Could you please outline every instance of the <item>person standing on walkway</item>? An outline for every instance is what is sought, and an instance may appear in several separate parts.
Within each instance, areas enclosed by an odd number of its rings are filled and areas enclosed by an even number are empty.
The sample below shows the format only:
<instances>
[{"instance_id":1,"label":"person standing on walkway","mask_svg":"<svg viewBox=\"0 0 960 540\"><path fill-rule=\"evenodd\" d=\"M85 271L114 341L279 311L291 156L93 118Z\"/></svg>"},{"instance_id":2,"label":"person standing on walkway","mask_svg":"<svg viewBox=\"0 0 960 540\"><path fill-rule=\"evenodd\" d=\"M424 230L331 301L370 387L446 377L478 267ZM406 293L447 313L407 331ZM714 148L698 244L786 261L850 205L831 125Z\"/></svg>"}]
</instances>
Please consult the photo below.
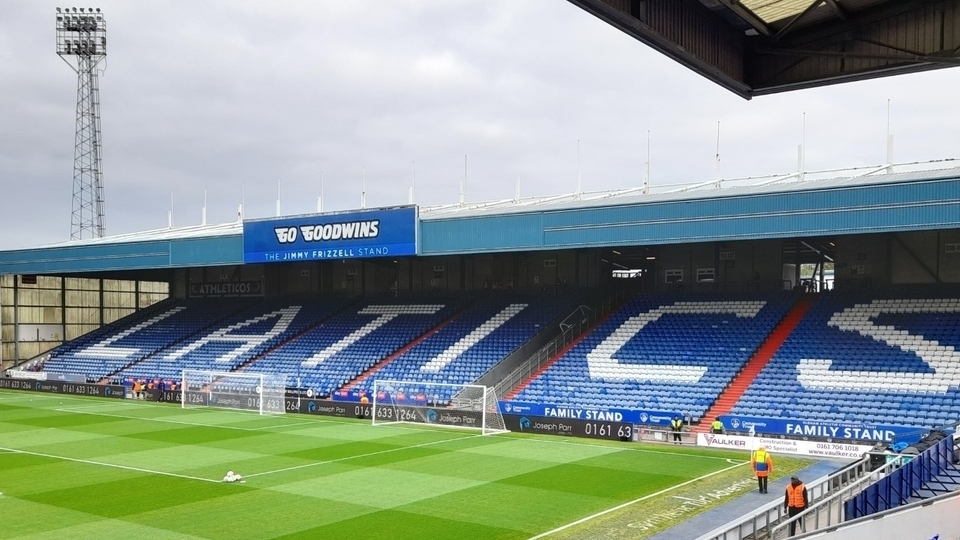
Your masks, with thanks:
<instances>
[{"instance_id":1,"label":"person standing on walkway","mask_svg":"<svg viewBox=\"0 0 960 540\"><path fill-rule=\"evenodd\" d=\"M790 519L806 510L809 501L806 488L796 476L792 476L790 485L787 486L785 494L784 507L787 511ZM800 520L795 521L791 521L789 525L789 535L794 536L797 524ZM805 529L801 523L801 529Z\"/></svg>"},{"instance_id":2,"label":"person standing on walkway","mask_svg":"<svg viewBox=\"0 0 960 540\"><path fill-rule=\"evenodd\" d=\"M767 493L768 475L773 469L773 462L770 453L766 451L765 446L760 446L754 452L751 457L751 466L758 481L759 492L763 494Z\"/></svg>"},{"instance_id":3,"label":"person standing on walkway","mask_svg":"<svg viewBox=\"0 0 960 540\"><path fill-rule=\"evenodd\" d=\"M683 426L683 421L679 415L675 415L671 421L670 426L673 433L673 442L676 444L682 444L681 434Z\"/></svg>"}]
</instances>

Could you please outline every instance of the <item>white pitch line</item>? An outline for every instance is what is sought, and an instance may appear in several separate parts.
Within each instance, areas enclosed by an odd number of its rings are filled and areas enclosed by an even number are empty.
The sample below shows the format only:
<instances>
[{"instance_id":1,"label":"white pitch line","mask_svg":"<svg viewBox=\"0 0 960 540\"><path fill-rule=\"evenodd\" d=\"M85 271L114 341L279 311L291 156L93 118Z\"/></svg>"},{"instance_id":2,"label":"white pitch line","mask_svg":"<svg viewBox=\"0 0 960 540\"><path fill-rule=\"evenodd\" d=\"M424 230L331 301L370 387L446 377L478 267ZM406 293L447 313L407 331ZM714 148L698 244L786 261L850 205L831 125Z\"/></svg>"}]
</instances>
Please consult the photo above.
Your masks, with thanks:
<instances>
[{"instance_id":1,"label":"white pitch line","mask_svg":"<svg viewBox=\"0 0 960 540\"><path fill-rule=\"evenodd\" d=\"M744 462L697 477L687 481L644 496L608 509L604 510L551 530L529 538L528 540L537 540L586 522L607 514L630 506L637 503L659 496L690 484L733 469L748 464Z\"/></svg>"},{"instance_id":2,"label":"white pitch line","mask_svg":"<svg viewBox=\"0 0 960 540\"><path fill-rule=\"evenodd\" d=\"M140 472L181 478L213 483L220 483L221 481L217 480L161 471L153 470L122 465L68 457L16 449L10 448L0 448L1 450L13 453L30 455L62 460L81 463L108 467Z\"/></svg>"},{"instance_id":3,"label":"white pitch line","mask_svg":"<svg viewBox=\"0 0 960 540\"><path fill-rule=\"evenodd\" d=\"M373 452L329 460L317 462L257 473L245 475L245 478L249 478L317 466L360 458L384 454L414 448L449 442L478 437L483 435L476 434L464 437L460 437L405 446Z\"/></svg>"},{"instance_id":4,"label":"white pitch line","mask_svg":"<svg viewBox=\"0 0 960 540\"><path fill-rule=\"evenodd\" d=\"M208 424L193 422L156 418L134 416L86 411L80 411L63 408L55 408L54 411L72 414L100 416L151 422L167 423L200 427L205 427L247 431L263 431L293 425L300 425L313 422L267 426L257 428L253 428L216 424Z\"/></svg>"},{"instance_id":5,"label":"white pitch line","mask_svg":"<svg viewBox=\"0 0 960 540\"><path fill-rule=\"evenodd\" d=\"M64 410L68 408L72 411L74 410L83 409L98 408L102 408L106 406L113 406L116 404L110 403L93 403L95 404L77 405L71 405L68 407L64 407L61 409L54 409L57 410Z\"/></svg>"}]
</instances>

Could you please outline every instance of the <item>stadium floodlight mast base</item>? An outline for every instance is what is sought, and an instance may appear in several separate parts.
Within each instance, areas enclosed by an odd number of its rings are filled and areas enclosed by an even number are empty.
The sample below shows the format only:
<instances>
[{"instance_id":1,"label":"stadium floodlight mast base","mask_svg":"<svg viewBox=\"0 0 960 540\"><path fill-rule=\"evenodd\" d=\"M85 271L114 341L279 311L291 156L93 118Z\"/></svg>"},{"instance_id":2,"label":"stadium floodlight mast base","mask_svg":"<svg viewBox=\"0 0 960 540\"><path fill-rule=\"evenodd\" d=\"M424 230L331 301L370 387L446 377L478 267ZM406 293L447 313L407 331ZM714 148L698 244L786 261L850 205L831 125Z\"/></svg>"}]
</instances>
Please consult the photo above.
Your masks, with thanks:
<instances>
[{"instance_id":1,"label":"stadium floodlight mast base","mask_svg":"<svg viewBox=\"0 0 960 540\"><path fill-rule=\"evenodd\" d=\"M106 56L106 23L100 8L56 8L56 52L78 76L72 213L71 222L71 239L100 238L105 234L104 221L100 116L98 66Z\"/></svg>"},{"instance_id":2,"label":"stadium floodlight mast base","mask_svg":"<svg viewBox=\"0 0 960 540\"><path fill-rule=\"evenodd\" d=\"M286 410L285 402L286 376L273 374L233 372L223 372L199 370L183 370L181 380L181 407L208 407L259 412L259 414L285 414Z\"/></svg>"},{"instance_id":3,"label":"stadium floodlight mast base","mask_svg":"<svg viewBox=\"0 0 960 540\"><path fill-rule=\"evenodd\" d=\"M373 396L371 414L373 426L402 423L425 424L436 427L480 430L482 435L508 433L500 410L499 399L493 388L480 385L388 380L375 380L372 389Z\"/></svg>"}]
</instances>

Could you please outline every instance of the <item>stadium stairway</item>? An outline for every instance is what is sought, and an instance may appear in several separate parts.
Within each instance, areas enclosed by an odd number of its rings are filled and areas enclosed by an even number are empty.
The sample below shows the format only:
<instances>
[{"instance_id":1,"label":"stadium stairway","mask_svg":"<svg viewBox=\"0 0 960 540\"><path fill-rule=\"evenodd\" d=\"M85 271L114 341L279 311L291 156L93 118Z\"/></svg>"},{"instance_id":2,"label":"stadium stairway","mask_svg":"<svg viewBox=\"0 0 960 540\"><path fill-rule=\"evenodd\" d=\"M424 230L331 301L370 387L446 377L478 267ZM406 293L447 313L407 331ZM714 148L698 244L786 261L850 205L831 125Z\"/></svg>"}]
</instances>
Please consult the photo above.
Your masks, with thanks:
<instances>
[{"instance_id":1,"label":"stadium stairway","mask_svg":"<svg viewBox=\"0 0 960 540\"><path fill-rule=\"evenodd\" d=\"M417 345L436 333L455 320L465 311L469 308L465 306L451 316L409 343L402 347L373 366L339 389L349 391L382 369Z\"/></svg>"},{"instance_id":2,"label":"stadium stairway","mask_svg":"<svg viewBox=\"0 0 960 540\"><path fill-rule=\"evenodd\" d=\"M815 295L804 295L795 304L741 370L704 414L701 418L701 422L692 428L692 433L705 433L709 432L711 419L728 414L744 394L756 378L773 357L803 318L815 300Z\"/></svg>"},{"instance_id":3,"label":"stadium stairway","mask_svg":"<svg viewBox=\"0 0 960 540\"><path fill-rule=\"evenodd\" d=\"M588 327L577 337L559 351L508 393L500 399L504 400L512 400L530 384L534 380L541 375L555 363L588 336L597 328L604 323L632 300L632 296L617 304L613 305L609 311L592 325Z\"/></svg>"}]
</instances>

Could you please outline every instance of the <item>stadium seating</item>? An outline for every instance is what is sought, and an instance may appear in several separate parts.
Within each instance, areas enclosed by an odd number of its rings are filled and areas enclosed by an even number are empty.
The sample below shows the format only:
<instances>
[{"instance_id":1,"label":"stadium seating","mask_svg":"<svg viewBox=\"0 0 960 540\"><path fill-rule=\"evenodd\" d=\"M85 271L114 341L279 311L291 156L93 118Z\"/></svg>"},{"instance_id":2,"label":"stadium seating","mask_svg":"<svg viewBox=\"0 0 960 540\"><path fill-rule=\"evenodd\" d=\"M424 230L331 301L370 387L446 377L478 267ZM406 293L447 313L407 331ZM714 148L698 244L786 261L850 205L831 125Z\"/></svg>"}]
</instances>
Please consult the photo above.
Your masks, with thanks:
<instances>
[{"instance_id":1,"label":"stadium seating","mask_svg":"<svg viewBox=\"0 0 960 540\"><path fill-rule=\"evenodd\" d=\"M370 378L357 385L356 390L371 391L374 379L430 382L435 383L466 384L472 383L543 329L554 319L568 314L570 302L566 297L552 296L531 297L501 295L492 297L488 295L485 299L473 304L447 325L392 361ZM431 402L446 402L452 397L450 388L436 387L408 387L404 390L428 393Z\"/></svg>"},{"instance_id":2,"label":"stadium seating","mask_svg":"<svg viewBox=\"0 0 960 540\"><path fill-rule=\"evenodd\" d=\"M259 373L282 373L288 375L288 385L312 390L316 395L327 396L385 358L452 315L459 309L465 299L458 297L434 298L419 301L406 298L369 301L344 311L324 324L305 333L296 339L268 353L244 370Z\"/></svg>"},{"instance_id":3,"label":"stadium seating","mask_svg":"<svg viewBox=\"0 0 960 540\"><path fill-rule=\"evenodd\" d=\"M522 390L514 399L583 407L609 407L682 412L699 418L786 313L794 299L788 294L718 295L693 295L654 295L638 297L615 313Z\"/></svg>"},{"instance_id":4,"label":"stadium seating","mask_svg":"<svg viewBox=\"0 0 960 540\"><path fill-rule=\"evenodd\" d=\"M830 421L843 421L931 427L954 422L960 414L960 315L960 298L941 293L936 296L901 294L874 295L831 292L822 294L793 333L735 406L731 414Z\"/></svg>"},{"instance_id":5,"label":"stadium seating","mask_svg":"<svg viewBox=\"0 0 960 540\"><path fill-rule=\"evenodd\" d=\"M159 303L85 335L51 351L43 367L46 372L84 375L91 380L98 380L132 364L142 360L173 344L191 337L222 318L252 305L253 301L248 299L187 300L169 300Z\"/></svg>"},{"instance_id":6,"label":"stadium seating","mask_svg":"<svg viewBox=\"0 0 960 540\"><path fill-rule=\"evenodd\" d=\"M178 379L183 369L229 371L237 368L321 322L343 307L343 301L291 298L293 299L262 300L242 311L208 326L188 339L177 342L170 340L163 350L121 371L117 376L123 378L141 378Z\"/></svg>"}]
</instances>

